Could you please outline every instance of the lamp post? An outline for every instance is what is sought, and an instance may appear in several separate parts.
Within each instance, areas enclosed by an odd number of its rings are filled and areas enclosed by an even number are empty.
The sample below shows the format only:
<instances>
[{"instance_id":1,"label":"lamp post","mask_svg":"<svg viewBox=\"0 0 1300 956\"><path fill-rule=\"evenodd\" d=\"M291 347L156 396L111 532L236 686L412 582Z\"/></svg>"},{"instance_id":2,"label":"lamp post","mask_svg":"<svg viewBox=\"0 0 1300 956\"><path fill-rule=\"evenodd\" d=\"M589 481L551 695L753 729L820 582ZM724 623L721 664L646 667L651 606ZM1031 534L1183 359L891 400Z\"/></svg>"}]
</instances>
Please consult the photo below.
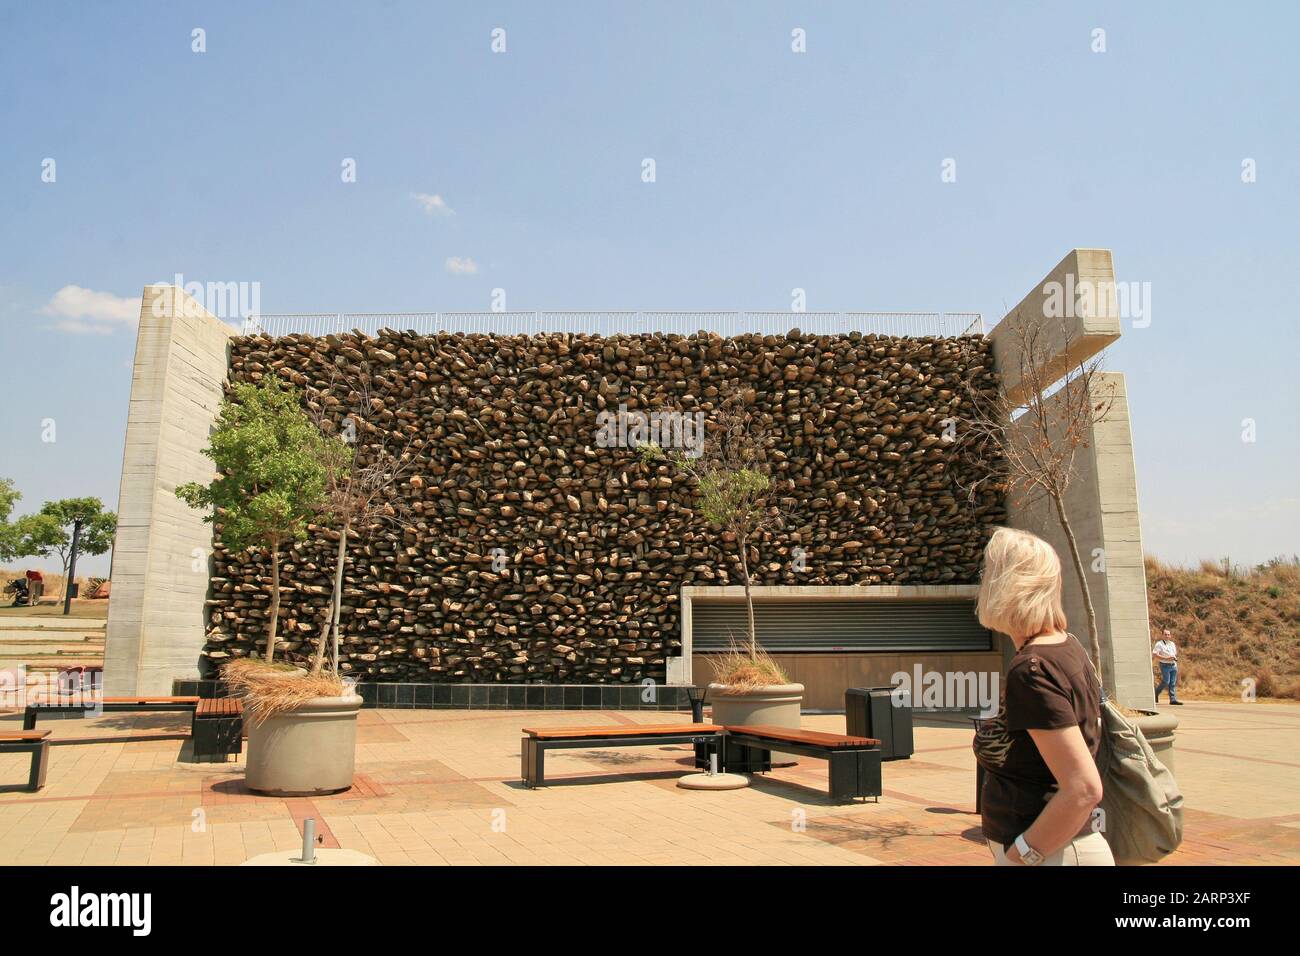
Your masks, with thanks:
<instances>
[{"instance_id":1,"label":"lamp post","mask_svg":"<svg viewBox=\"0 0 1300 956\"><path fill-rule=\"evenodd\" d=\"M78 514L74 519L74 524L69 556L68 575L65 585L65 596L63 613L66 617L70 612L70 603L74 587L76 559L78 554L79 540L84 517Z\"/></svg>"}]
</instances>

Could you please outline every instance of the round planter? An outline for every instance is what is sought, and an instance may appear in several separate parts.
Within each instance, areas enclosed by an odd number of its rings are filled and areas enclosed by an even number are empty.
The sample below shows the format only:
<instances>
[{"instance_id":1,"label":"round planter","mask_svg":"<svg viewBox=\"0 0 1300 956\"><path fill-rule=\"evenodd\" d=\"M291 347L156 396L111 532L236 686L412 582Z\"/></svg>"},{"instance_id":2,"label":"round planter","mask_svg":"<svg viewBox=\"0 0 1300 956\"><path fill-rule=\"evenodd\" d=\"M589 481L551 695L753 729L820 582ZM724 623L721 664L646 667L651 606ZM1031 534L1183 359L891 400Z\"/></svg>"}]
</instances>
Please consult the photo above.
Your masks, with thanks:
<instances>
[{"instance_id":1,"label":"round planter","mask_svg":"<svg viewBox=\"0 0 1300 956\"><path fill-rule=\"evenodd\" d=\"M801 726L801 704L804 685L796 683L770 686L739 693L730 693L728 685L711 682L708 686L708 702L712 705L712 723L719 725L772 725L798 730ZM791 765L797 762L797 755L772 751L773 764Z\"/></svg>"},{"instance_id":2,"label":"round planter","mask_svg":"<svg viewBox=\"0 0 1300 956\"><path fill-rule=\"evenodd\" d=\"M363 701L360 696L352 695L340 697L318 697L306 702L292 711L274 716L260 723L249 721L246 783L253 791L278 796L309 796L340 792L351 788L355 762L356 720Z\"/></svg>"},{"instance_id":3,"label":"round planter","mask_svg":"<svg viewBox=\"0 0 1300 956\"><path fill-rule=\"evenodd\" d=\"M1174 762L1174 741L1178 720L1173 714L1157 713L1142 715L1133 719L1152 748L1155 755L1168 770L1177 777Z\"/></svg>"}]
</instances>

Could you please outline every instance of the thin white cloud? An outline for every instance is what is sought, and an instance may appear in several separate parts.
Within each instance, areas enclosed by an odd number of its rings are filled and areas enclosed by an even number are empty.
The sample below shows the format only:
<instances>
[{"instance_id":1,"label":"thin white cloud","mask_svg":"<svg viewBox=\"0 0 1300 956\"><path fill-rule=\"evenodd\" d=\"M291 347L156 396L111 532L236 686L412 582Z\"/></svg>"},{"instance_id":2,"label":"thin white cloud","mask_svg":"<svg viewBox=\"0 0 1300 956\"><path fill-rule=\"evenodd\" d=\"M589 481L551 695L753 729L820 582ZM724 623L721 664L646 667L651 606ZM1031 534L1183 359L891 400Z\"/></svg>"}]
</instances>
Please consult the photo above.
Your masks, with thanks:
<instances>
[{"instance_id":1,"label":"thin white cloud","mask_svg":"<svg viewBox=\"0 0 1300 956\"><path fill-rule=\"evenodd\" d=\"M425 213L432 216L449 217L455 215L454 211L447 204L441 195L425 193L411 193L411 198Z\"/></svg>"},{"instance_id":2,"label":"thin white cloud","mask_svg":"<svg viewBox=\"0 0 1300 956\"><path fill-rule=\"evenodd\" d=\"M452 275L475 275L478 271L478 266L471 257L458 257L454 256L446 259L444 265L445 270Z\"/></svg>"},{"instance_id":3,"label":"thin white cloud","mask_svg":"<svg viewBox=\"0 0 1300 956\"><path fill-rule=\"evenodd\" d=\"M141 298L120 297L110 293L91 290L75 285L66 285L56 292L42 310L47 315L56 319L55 328L74 334L110 334L118 328L134 326L140 316Z\"/></svg>"}]
</instances>

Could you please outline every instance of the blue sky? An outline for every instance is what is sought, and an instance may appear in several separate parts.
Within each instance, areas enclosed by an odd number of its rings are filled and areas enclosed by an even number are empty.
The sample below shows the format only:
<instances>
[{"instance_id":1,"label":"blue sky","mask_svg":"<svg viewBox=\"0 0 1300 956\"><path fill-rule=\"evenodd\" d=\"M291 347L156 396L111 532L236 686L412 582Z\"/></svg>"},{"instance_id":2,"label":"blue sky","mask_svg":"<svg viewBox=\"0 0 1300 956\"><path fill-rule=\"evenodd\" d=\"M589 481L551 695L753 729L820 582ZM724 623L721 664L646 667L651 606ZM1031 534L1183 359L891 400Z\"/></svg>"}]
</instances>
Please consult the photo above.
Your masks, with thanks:
<instances>
[{"instance_id":1,"label":"blue sky","mask_svg":"<svg viewBox=\"0 0 1300 956\"><path fill-rule=\"evenodd\" d=\"M135 334L128 307L147 283L165 280L259 283L263 311L487 310L492 288L505 288L509 309L789 309L792 288L806 289L809 310L961 310L999 319L1072 247L1112 248L1118 280L1151 284L1151 320L1111 348L1107 367L1127 373L1146 551L1180 562L1226 555L1246 563L1300 550L1296 271L1300 255L1300 73L1293 48L1300 21L1296 4L1204 4L528 3L4 3L0 4L0 314L4 329L0 475L15 478L30 510L48 498L92 494L116 504ZM957 182L940 181L944 159L956 159ZM806 53L791 52L793 29L806 30ZM641 182L643 158L656 160L656 182ZM493 29L505 29L506 53L491 52ZM206 53L191 51L193 29L206 30ZM356 183L341 182L345 158L356 159ZM1241 441L1244 418L1255 419L1257 441ZM1245 158L1256 161L1257 181L1241 182ZM57 441L41 441L44 419L55 419ZM45 159L55 159L55 182L41 181ZM451 259L472 261L474 272L450 272ZM1095 28L1105 29L1105 53L1093 52ZM82 566L103 574L106 557Z\"/></svg>"}]
</instances>

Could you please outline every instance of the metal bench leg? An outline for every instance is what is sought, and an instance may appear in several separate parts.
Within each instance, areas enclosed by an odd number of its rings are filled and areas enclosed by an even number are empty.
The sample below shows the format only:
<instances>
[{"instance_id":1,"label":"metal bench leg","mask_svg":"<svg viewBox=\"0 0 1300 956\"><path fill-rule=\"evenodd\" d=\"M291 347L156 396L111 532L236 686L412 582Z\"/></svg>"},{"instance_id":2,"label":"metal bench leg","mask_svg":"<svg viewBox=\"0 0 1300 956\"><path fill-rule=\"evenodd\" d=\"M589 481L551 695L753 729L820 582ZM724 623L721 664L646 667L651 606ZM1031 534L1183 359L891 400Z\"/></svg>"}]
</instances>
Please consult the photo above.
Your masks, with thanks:
<instances>
[{"instance_id":1,"label":"metal bench leg","mask_svg":"<svg viewBox=\"0 0 1300 956\"><path fill-rule=\"evenodd\" d=\"M29 789L36 792L45 786L48 760L49 741L41 741L37 747L33 749L31 769L29 776Z\"/></svg>"},{"instance_id":2,"label":"metal bench leg","mask_svg":"<svg viewBox=\"0 0 1300 956\"><path fill-rule=\"evenodd\" d=\"M851 751L839 752L832 751L828 757L829 776L828 787L831 797L838 802L848 802L858 796L858 777L857 754Z\"/></svg>"},{"instance_id":3,"label":"metal bench leg","mask_svg":"<svg viewBox=\"0 0 1300 956\"><path fill-rule=\"evenodd\" d=\"M540 742L531 738L525 738L523 742L522 773L525 784L532 789L544 785L544 764L545 746Z\"/></svg>"},{"instance_id":4,"label":"metal bench leg","mask_svg":"<svg viewBox=\"0 0 1300 956\"><path fill-rule=\"evenodd\" d=\"M23 731L29 731L35 729L37 713L34 708L29 706L24 710Z\"/></svg>"},{"instance_id":5,"label":"metal bench leg","mask_svg":"<svg viewBox=\"0 0 1300 956\"><path fill-rule=\"evenodd\" d=\"M881 749L858 751L857 756L858 796L866 797L870 796L878 800L882 792L882 765L883 753Z\"/></svg>"}]
</instances>

